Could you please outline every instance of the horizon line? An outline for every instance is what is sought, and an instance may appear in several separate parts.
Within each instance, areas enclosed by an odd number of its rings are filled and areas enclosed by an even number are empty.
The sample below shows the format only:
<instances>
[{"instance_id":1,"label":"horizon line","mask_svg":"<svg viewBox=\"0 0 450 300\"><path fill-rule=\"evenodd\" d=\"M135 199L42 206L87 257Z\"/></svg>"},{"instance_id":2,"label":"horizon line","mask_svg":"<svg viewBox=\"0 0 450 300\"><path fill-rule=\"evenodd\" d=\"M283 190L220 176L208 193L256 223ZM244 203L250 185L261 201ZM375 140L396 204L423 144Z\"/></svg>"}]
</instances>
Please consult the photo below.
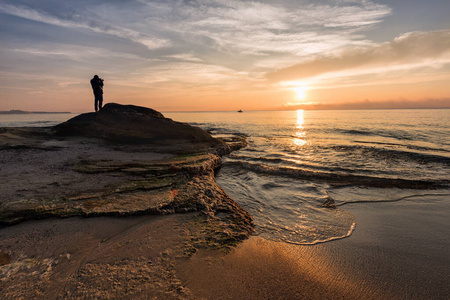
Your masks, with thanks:
<instances>
[{"instance_id":1,"label":"horizon line","mask_svg":"<svg viewBox=\"0 0 450 300\"><path fill-rule=\"evenodd\" d=\"M429 110L450 109L450 107L418 107L396 108L384 108L324 108L323 109L319 108L310 109L306 108L279 109L265 109L245 110L241 112L252 112L275 111L296 111L300 110L307 111L328 111L345 110L349 111L372 110ZM58 114L79 114L88 113L92 111L84 112L75 112L53 111L29 111L14 109L10 110L6 110L0 111L0 114ZM160 112L165 113L199 113L222 112L238 112L238 110L194 110L190 111L176 110L160 110ZM154 109L150 107L146 107L146 108ZM16 111L18 113L13 113Z\"/></svg>"}]
</instances>

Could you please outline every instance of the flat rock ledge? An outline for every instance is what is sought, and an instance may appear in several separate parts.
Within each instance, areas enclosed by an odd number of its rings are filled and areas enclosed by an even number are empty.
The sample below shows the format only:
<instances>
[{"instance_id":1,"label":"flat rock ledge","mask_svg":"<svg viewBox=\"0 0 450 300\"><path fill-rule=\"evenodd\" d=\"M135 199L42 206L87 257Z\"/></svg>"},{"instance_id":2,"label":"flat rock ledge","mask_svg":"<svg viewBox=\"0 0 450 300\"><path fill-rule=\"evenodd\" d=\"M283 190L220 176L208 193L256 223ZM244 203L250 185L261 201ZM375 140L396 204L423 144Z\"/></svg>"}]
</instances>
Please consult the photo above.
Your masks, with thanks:
<instances>
[{"instance_id":1,"label":"flat rock ledge","mask_svg":"<svg viewBox=\"0 0 450 300\"><path fill-rule=\"evenodd\" d=\"M0 176L5 179L0 183L0 226L8 226L27 220L54 217L62 218L78 216L86 217L103 216L132 216L150 214L159 215L200 211L211 230L216 245L231 245L249 236L253 230L252 217L232 199L216 184L214 174L221 164L221 156L246 145L244 139L237 137L228 142L214 138L202 129L165 118L161 113L144 107L110 103L97 113L83 114L54 127L30 128L0 128Z\"/></svg>"}]
</instances>

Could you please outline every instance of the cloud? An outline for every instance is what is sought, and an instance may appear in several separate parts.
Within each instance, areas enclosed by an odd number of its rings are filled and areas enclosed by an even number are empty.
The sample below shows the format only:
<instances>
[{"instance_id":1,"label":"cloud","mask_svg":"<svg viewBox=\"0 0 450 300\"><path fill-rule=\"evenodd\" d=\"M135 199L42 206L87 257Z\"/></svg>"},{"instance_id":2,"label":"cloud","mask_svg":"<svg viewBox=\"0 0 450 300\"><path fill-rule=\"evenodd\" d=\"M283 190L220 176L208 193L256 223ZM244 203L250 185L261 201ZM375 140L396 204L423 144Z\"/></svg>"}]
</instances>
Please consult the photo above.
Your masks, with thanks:
<instances>
[{"instance_id":1,"label":"cloud","mask_svg":"<svg viewBox=\"0 0 450 300\"><path fill-rule=\"evenodd\" d=\"M301 109L308 110L324 110L347 109L351 110L356 109L429 109L450 108L450 98L436 98L432 99L412 100L401 99L397 99L381 101L372 101L368 100L351 102L324 103L306 104L289 104L282 106L271 108L275 110L297 110Z\"/></svg>"},{"instance_id":2,"label":"cloud","mask_svg":"<svg viewBox=\"0 0 450 300\"><path fill-rule=\"evenodd\" d=\"M38 45L33 44L24 46L17 45L9 48L0 46L0 70L17 73L21 73L25 76L32 75L38 78L46 74L52 74L60 77L69 76L74 76L74 79L79 80L84 76L93 72L100 72L105 76L123 77L132 72L138 72L150 65L155 65L165 63L162 60L143 57L135 54L117 51L113 48L109 49L105 48L44 42ZM0 72L0 80L3 79Z\"/></svg>"},{"instance_id":3,"label":"cloud","mask_svg":"<svg viewBox=\"0 0 450 300\"><path fill-rule=\"evenodd\" d=\"M319 80L312 80L314 89L325 89L348 88L388 85L412 85L440 81L444 82L450 80L450 57L445 60L434 60L431 64L430 60L419 63L405 65L387 66L381 66L376 68L356 70L349 72L330 73L322 75ZM283 82L286 86L290 86L293 82Z\"/></svg>"},{"instance_id":4,"label":"cloud","mask_svg":"<svg viewBox=\"0 0 450 300\"><path fill-rule=\"evenodd\" d=\"M11 15L20 17L26 19L53 25L58 26L79 29L86 29L97 33L110 35L125 39L137 43L141 44L152 50L169 46L171 44L169 40L150 36L150 35L139 32L98 20L101 18L93 16L89 18L85 15L75 14L66 14L63 18L38 10L26 6L22 6L7 4L0 4L0 12Z\"/></svg>"},{"instance_id":5,"label":"cloud","mask_svg":"<svg viewBox=\"0 0 450 300\"><path fill-rule=\"evenodd\" d=\"M168 89L180 88L187 89L197 87L204 88L213 86L217 88L224 88L223 82L234 82L234 87L246 77L246 73L241 73L231 69L219 66L185 61L187 62L174 62L161 65L150 66L137 72L133 75L126 78L120 79L120 84L129 86L142 87L150 87L160 89L170 88Z\"/></svg>"},{"instance_id":6,"label":"cloud","mask_svg":"<svg viewBox=\"0 0 450 300\"><path fill-rule=\"evenodd\" d=\"M321 4L317 1L292 1L288 0L280 2L266 1L217 0L185 1L172 0L162 1L153 0L115 1L90 1L82 0L71 3L65 1L60 3L19 0L10 4L0 4L0 12L52 25L83 31L88 31L121 38L143 45L149 49L154 50L165 48L165 55L181 55L191 53L200 60L228 67L250 70L256 65L268 65L263 62L274 54L292 56L287 64L291 63L293 58L316 54L326 51L330 52L348 45L360 46L369 43L360 35L361 31L379 23L392 11L387 5L376 4L371 1L333 1L327 4Z\"/></svg>"},{"instance_id":7,"label":"cloud","mask_svg":"<svg viewBox=\"0 0 450 300\"><path fill-rule=\"evenodd\" d=\"M165 56L169 58L174 58L174 59L182 61L195 62L202 62L202 60L194 55L190 53L180 53L182 54L169 55Z\"/></svg>"},{"instance_id":8,"label":"cloud","mask_svg":"<svg viewBox=\"0 0 450 300\"><path fill-rule=\"evenodd\" d=\"M367 1L350 3L338 2L334 5L302 4L282 5L272 1L268 2L227 0L228 1L217 1L206 0L202 1L190 1L188 5L182 5L174 6L173 13L182 26L178 27L175 23L174 29L190 36L194 31L196 35L207 36L215 41L217 49L221 51L234 51L241 54L258 55L276 52L303 55L336 48L360 40L361 36L354 33L380 22L391 13L390 8L384 5L380 5ZM167 5L171 5L170 1Z\"/></svg>"},{"instance_id":9,"label":"cloud","mask_svg":"<svg viewBox=\"0 0 450 300\"><path fill-rule=\"evenodd\" d=\"M445 61L450 63L450 30L440 30L442 31L424 32L414 32L402 35L389 42L367 47L352 48L345 50L338 55L318 57L293 66L272 72L267 74L268 79L278 82L305 79L325 74L341 72L348 70L382 68L401 69L410 65L419 65L425 63L431 66L434 61L441 65L443 56Z\"/></svg>"}]
</instances>

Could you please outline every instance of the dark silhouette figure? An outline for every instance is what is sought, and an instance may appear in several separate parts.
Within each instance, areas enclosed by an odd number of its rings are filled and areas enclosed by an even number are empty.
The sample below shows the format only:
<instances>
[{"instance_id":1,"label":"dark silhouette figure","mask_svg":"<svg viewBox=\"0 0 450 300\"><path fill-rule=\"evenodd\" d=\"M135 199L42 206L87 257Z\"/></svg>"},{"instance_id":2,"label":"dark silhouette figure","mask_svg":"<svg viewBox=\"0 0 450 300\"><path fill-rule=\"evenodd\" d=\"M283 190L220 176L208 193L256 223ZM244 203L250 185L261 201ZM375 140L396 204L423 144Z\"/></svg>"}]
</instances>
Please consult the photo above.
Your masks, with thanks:
<instances>
[{"instance_id":1,"label":"dark silhouette figure","mask_svg":"<svg viewBox=\"0 0 450 300\"><path fill-rule=\"evenodd\" d=\"M104 80L100 78L99 77L98 75L94 75L94 76L90 81L93 91L95 98L95 110L96 112L100 109L102 108L103 100L103 82Z\"/></svg>"}]
</instances>

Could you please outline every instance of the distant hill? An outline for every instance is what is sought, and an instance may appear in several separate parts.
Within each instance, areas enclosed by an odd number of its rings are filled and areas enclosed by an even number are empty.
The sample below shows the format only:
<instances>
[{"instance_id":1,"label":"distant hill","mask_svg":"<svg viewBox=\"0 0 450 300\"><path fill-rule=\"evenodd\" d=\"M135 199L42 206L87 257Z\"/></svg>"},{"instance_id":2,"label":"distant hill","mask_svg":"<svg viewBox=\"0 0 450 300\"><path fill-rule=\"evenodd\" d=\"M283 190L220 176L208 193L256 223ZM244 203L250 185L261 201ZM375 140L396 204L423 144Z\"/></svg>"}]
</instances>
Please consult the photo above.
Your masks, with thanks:
<instances>
[{"instance_id":1,"label":"distant hill","mask_svg":"<svg viewBox=\"0 0 450 300\"><path fill-rule=\"evenodd\" d=\"M66 114L71 112L52 112L36 111L32 111L14 110L11 110L7 111L0 111L0 114Z\"/></svg>"}]
</instances>

